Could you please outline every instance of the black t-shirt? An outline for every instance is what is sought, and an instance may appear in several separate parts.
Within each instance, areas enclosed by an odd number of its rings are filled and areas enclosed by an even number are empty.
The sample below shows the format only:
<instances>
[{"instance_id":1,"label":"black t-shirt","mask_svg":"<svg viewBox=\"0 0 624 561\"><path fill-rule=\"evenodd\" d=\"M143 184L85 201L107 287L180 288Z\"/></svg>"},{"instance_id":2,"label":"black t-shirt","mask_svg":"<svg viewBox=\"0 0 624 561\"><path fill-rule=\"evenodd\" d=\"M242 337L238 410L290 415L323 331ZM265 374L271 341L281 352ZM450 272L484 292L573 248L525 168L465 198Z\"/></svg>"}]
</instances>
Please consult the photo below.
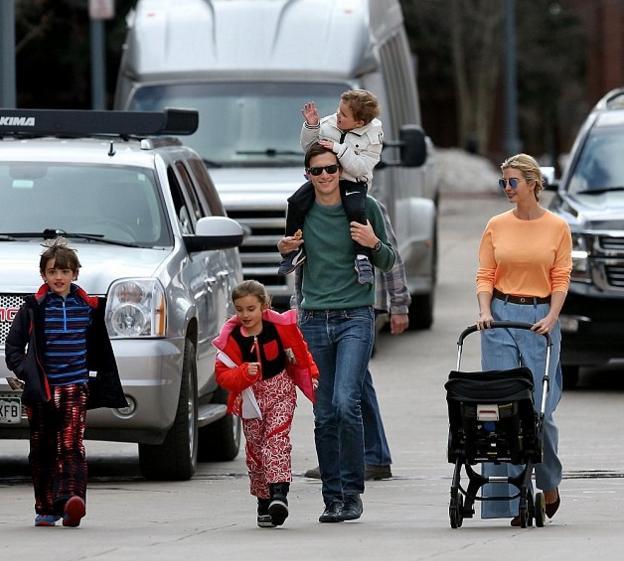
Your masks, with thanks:
<instances>
[{"instance_id":1,"label":"black t-shirt","mask_svg":"<svg viewBox=\"0 0 624 561\"><path fill-rule=\"evenodd\" d=\"M286 363L286 356L275 326L269 322L263 322L263 328L261 333L256 336L244 336L241 332L241 326L236 327L233 331L232 335L238 344L242 354L242 358L244 362L258 362L258 355L254 344L257 339L259 350L260 360L262 368L262 379L268 379L280 373L285 369Z\"/></svg>"}]
</instances>

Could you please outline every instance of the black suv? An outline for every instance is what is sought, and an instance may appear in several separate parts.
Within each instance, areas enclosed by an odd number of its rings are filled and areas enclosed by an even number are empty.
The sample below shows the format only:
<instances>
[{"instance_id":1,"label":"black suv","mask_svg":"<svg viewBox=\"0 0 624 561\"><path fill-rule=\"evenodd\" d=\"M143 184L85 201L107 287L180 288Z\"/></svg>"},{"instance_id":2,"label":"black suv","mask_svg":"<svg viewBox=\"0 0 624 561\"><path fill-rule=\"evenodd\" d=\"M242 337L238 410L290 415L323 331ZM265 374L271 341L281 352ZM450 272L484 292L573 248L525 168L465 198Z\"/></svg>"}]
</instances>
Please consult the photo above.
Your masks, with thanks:
<instances>
[{"instance_id":1,"label":"black suv","mask_svg":"<svg viewBox=\"0 0 624 561\"><path fill-rule=\"evenodd\" d=\"M551 184L549 189L558 190L549 208L567 220L571 229L573 241L573 265L570 288L560 319L563 335L561 355L565 386L572 387L577 383L580 366L604 366L624 364L624 87L610 92L597 103L581 128L573 146L568 164L560 182Z\"/></svg>"}]
</instances>

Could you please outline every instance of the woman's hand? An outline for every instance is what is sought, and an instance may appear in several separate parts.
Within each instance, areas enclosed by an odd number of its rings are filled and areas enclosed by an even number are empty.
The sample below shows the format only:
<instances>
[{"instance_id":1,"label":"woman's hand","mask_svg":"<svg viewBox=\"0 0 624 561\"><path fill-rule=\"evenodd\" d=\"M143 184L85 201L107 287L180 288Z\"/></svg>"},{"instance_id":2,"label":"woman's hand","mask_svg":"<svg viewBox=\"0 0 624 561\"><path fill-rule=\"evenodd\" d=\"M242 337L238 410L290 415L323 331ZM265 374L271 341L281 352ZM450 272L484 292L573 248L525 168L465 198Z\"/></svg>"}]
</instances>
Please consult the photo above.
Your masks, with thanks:
<instances>
[{"instance_id":1,"label":"woman's hand","mask_svg":"<svg viewBox=\"0 0 624 561\"><path fill-rule=\"evenodd\" d=\"M555 326L557 322L558 318L555 314L550 314L550 313L542 319L537 322L532 326L531 330L539 334L544 335L552 331Z\"/></svg>"},{"instance_id":2,"label":"woman's hand","mask_svg":"<svg viewBox=\"0 0 624 561\"><path fill-rule=\"evenodd\" d=\"M477 328L480 330L486 329L490 327L491 323L494 319L490 310L486 311L480 311L479 316L477 322Z\"/></svg>"}]
</instances>

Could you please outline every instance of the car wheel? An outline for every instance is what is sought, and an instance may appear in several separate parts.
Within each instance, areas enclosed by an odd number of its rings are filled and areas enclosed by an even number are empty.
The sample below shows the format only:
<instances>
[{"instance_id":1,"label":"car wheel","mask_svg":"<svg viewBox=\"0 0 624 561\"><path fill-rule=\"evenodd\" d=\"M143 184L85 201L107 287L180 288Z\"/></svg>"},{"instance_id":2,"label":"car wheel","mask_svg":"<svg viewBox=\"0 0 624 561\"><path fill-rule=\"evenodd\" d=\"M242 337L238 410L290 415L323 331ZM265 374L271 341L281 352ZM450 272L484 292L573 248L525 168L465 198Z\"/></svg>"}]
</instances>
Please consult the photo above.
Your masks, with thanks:
<instances>
[{"instance_id":1,"label":"car wheel","mask_svg":"<svg viewBox=\"0 0 624 561\"><path fill-rule=\"evenodd\" d=\"M199 430L199 461L229 461L235 459L239 452L241 441L241 436L242 430L240 417L230 414L226 414L225 416ZM227 399L227 392L220 388L216 392L213 402L220 403L226 403Z\"/></svg>"},{"instance_id":2,"label":"car wheel","mask_svg":"<svg viewBox=\"0 0 624 561\"><path fill-rule=\"evenodd\" d=\"M185 480L190 479L196 470L197 462L198 433L197 424L198 409L197 404L197 385L195 345L190 340L186 340L184 354L182 375L178 405L174 422L161 445L139 444L139 460L141 472L146 479L175 480Z\"/></svg>"},{"instance_id":3,"label":"car wheel","mask_svg":"<svg viewBox=\"0 0 624 561\"><path fill-rule=\"evenodd\" d=\"M562 365L562 377L563 389L566 390L574 389L577 385L579 380L579 375L580 367L577 365Z\"/></svg>"}]
</instances>

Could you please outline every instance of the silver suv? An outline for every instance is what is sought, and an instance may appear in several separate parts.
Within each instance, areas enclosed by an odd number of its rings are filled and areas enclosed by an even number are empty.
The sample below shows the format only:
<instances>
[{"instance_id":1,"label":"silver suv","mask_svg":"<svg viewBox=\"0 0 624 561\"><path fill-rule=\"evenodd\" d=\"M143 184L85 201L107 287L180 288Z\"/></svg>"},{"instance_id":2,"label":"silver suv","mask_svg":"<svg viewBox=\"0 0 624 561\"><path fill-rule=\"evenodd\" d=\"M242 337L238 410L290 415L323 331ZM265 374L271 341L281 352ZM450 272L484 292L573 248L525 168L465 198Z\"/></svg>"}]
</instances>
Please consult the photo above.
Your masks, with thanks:
<instances>
[{"instance_id":1,"label":"silver suv","mask_svg":"<svg viewBox=\"0 0 624 561\"><path fill-rule=\"evenodd\" d=\"M231 460L237 455L240 443L240 423L226 412L224 393L217 388L213 373L215 351L210 342L232 311L230 292L242 277L238 248L244 236L240 224L226 217L223 207L201 158L176 138L161 135L191 134L197 129L198 117L195 111L169 109L159 113L23 110L0 110L0 380L0 438L27 438L28 430L18 392L12 391L3 379L10 374L4 361L4 343L10 324L25 295L35 292L42 281L37 270L42 241L62 234L77 249L82 266L78 283L91 294L107 296L106 321L129 406L120 410L98 409L89 412L86 438L138 443L142 474L151 479L187 479L193 475L198 459Z\"/></svg>"}]
</instances>

